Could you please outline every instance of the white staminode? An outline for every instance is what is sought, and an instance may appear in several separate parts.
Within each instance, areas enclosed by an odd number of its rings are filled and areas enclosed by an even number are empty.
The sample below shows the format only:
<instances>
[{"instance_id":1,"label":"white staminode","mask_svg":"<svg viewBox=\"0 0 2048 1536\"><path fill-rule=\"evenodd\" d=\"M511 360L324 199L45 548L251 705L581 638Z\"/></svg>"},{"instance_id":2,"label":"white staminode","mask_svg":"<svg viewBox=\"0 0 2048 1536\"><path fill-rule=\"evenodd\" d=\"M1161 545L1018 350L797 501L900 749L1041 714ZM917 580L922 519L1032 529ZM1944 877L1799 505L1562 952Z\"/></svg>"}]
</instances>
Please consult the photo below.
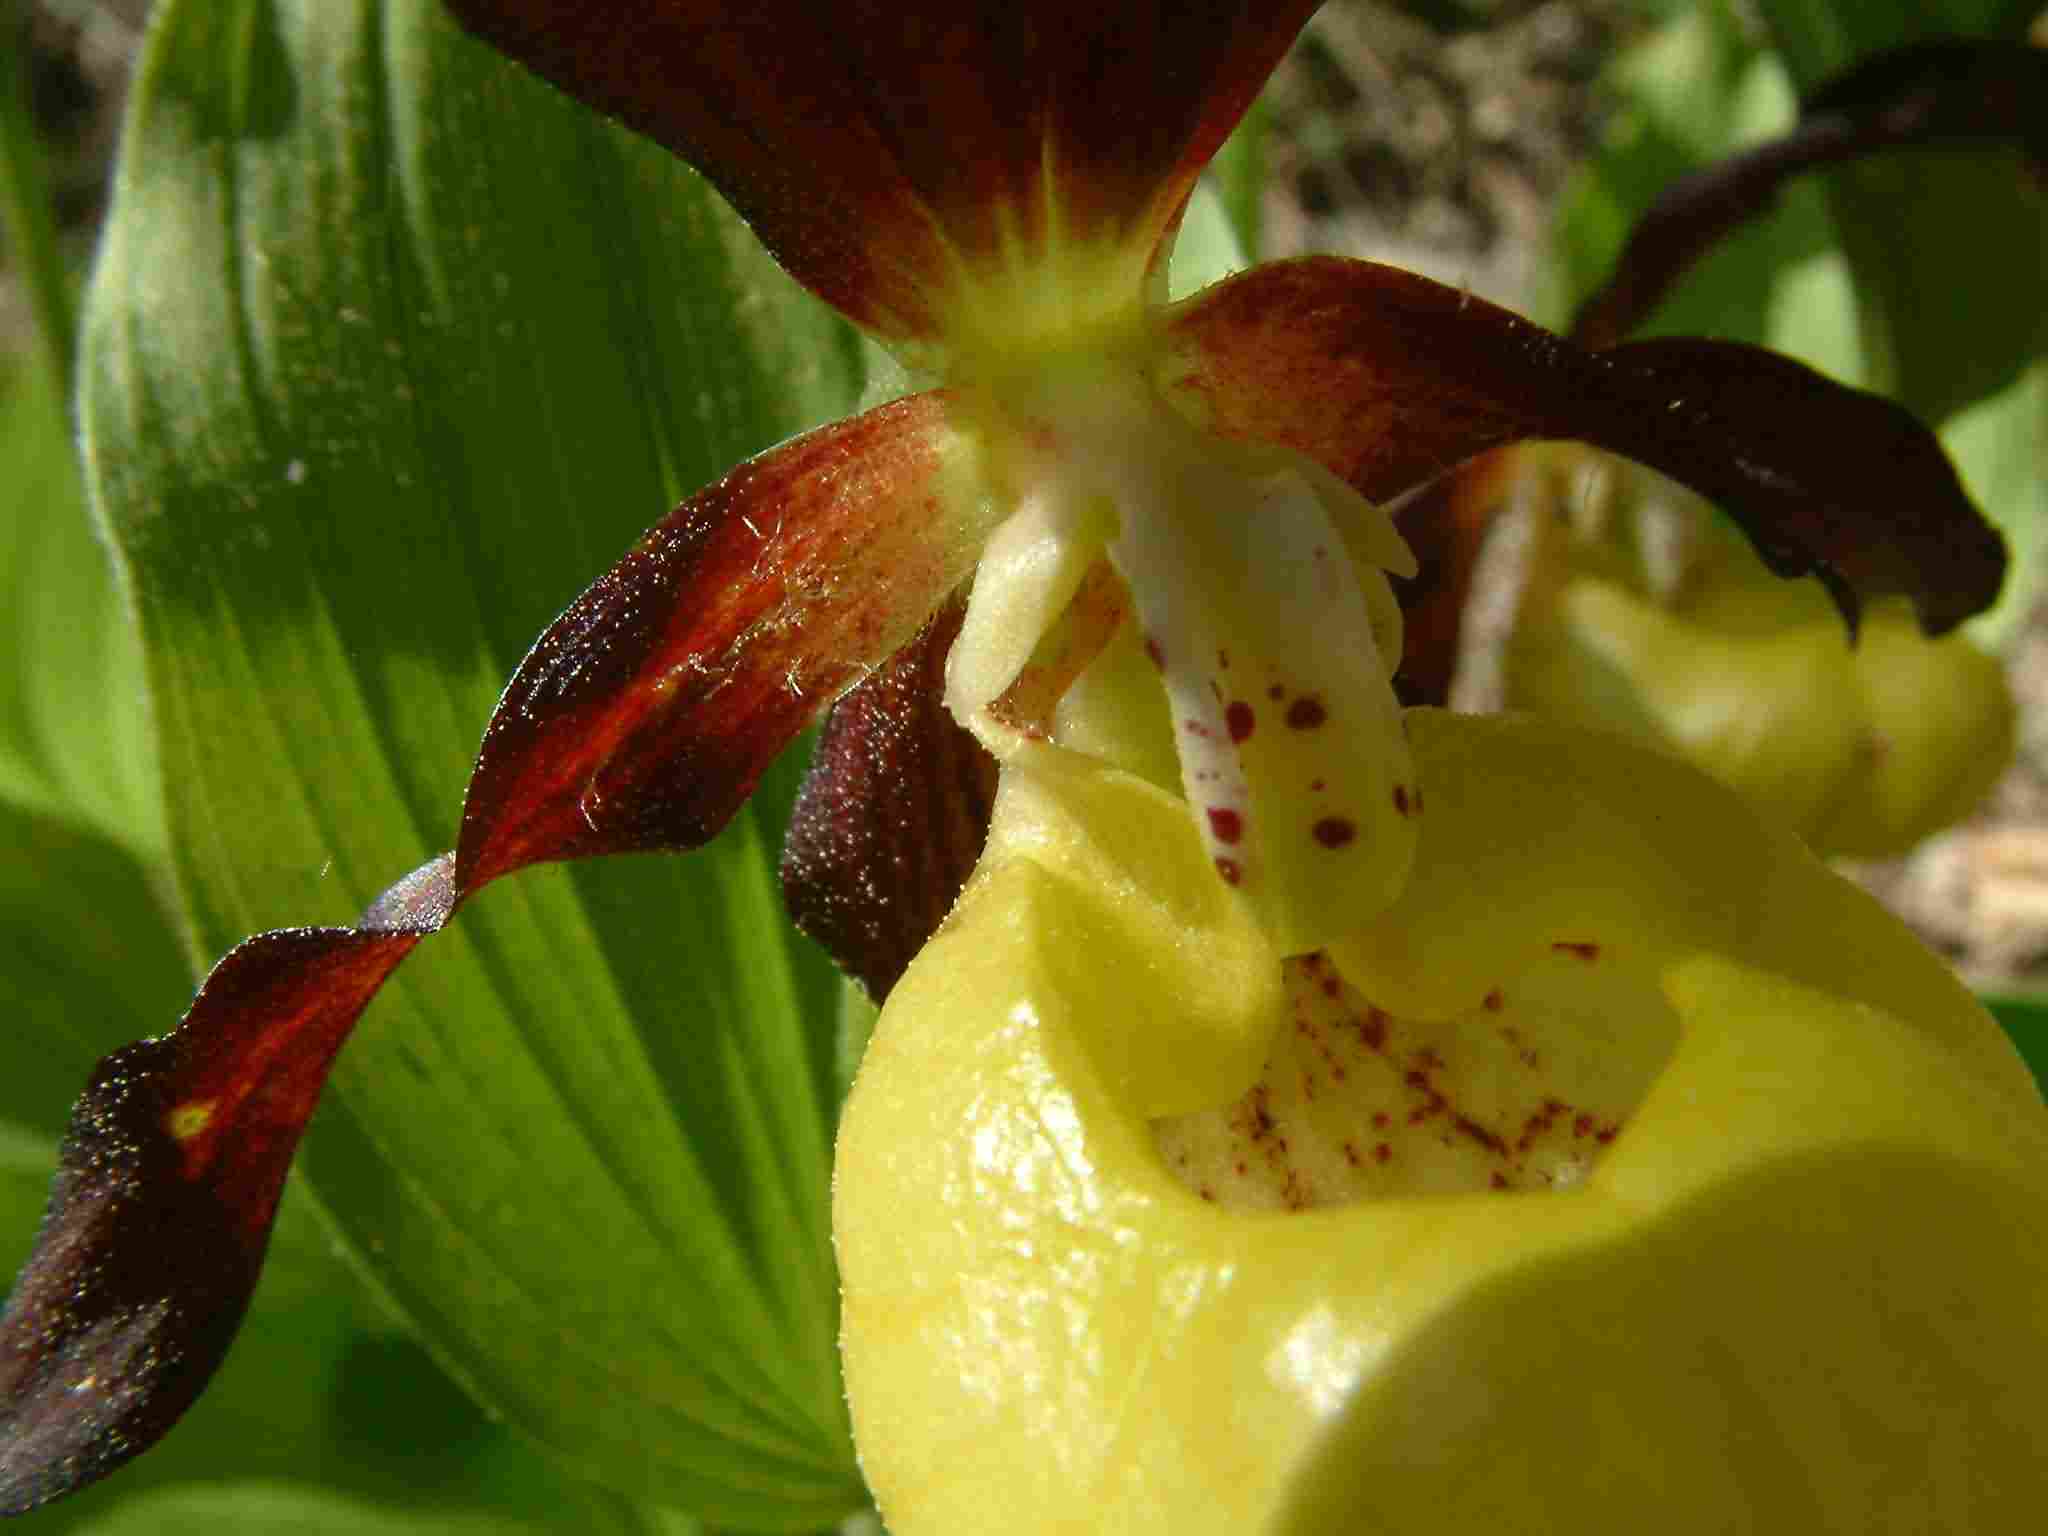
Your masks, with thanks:
<instances>
[{"instance_id":1,"label":"white staminode","mask_svg":"<svg viewBox=\"0 0 2048 1536\"><path fill-rule=\"evenodd\" d=\"M1382 572L1413 575L1414 559L1384 513L1299 456L1228 443L1203 433L1166 405L1137 372L1104 366L1064 377L1061 389L1003 403L1018 509L989 543L948 668L948 705L1000 753L1006 733L987 714L1072 599L1089 567L1106 552L1130 591L1143 648L1162 676L1184 793L1217 875L1241 893L1280 954L1311 952L1387 905L1407 875L1422 803L1389 677L1399 658L1400 615ZM1134 718L1087 721L1093 740L1148 728Z\"/></svg>"}]
</instances>

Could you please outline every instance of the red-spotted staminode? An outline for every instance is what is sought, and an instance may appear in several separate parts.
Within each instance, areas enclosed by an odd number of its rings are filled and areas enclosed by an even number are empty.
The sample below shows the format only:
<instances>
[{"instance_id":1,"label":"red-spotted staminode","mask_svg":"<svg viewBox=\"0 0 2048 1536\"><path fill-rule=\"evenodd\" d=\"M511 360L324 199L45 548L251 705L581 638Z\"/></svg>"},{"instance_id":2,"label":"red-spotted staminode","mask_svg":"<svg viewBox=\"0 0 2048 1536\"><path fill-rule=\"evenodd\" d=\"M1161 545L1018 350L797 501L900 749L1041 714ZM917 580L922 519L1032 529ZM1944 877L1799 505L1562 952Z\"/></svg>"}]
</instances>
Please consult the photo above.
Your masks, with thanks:
<instances>
[{"instance_id":1,"label":"red-spotted staminode","mask_svg":"<svg viewBox=\"0 0 2048 1536\"><path fill-rule=\"evenodd\" d=\"M800 812L789 872L798 912L876 992L885 992L944 910L921 889L868 908L856 899L875 806L906 787L877 782L866 724L903 717L940 736L933 697L998 756L1050 737L1111 760L1144 749L1126 722L1163 701L1204 862L1279 955L1313 952L1398 896L1424 801L1388 682L1398 627L1383 572L1405 573L1407 552L1375 504L1488 446L1526 437L1581 437L1665 470L1735 512L1774 569L1822 577L1841 604L1902 592L1940 629L1989 602L2003 557L1928 435L1901 411L1765 353L1701 340L1580 349L1466 295L1381 266L1317 259L1253 270L1175 306L1163 302L1164 259L1194 181L1314 7L1311 3L1035 3L454 0L464 23L556 84L667 145L715 182L788 271L931 378L931 387L769 451L681 505L551 625L511 681L484 738L455 850L399 881L353 928L280 930L244 942L216 965L177 1031L109 1057L80 1101L42 1237L0 1324L0 1505L18 1511L92 1481L151 1444L195 1398L231 1340L256 1278L284 1175L335 1054L387 975L485 883L536 862L699 845L744 802L768 761L836 698L855 690ZM985 783L971 766L947 789L975 826ZM1118 672L1078 681L1121 643L1158 674Z\"/></svg>"}]
</instances>

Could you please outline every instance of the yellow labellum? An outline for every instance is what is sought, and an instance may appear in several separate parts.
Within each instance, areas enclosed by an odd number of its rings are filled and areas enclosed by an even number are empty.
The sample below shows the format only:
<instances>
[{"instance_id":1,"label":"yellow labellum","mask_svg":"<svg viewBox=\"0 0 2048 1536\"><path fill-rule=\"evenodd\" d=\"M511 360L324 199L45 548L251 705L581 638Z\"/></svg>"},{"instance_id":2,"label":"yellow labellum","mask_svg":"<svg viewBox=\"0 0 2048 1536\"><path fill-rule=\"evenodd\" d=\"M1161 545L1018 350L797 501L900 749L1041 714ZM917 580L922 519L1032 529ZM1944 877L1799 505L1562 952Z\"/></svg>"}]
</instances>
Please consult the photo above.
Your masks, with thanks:
<instances>
[{"instance_id":1,"label":"yellow labellum","mask_svg":"<svg viewBox=\"0 0 2048 1536\"><path fill-rule=\"evenodd\" d=\"M1041 747L1010 764L984 869L889 1001L842 1125L835 1210L849 1390L864 1467L896 1536L1166 1530L1181 1533L1666 1532L2031 1533L2048 1502L2038 1435L2048 1391L2048 1116L2023 1066L1973 999L1884 913L1683 763L1560 727L1413 714L1410 735L1430 798L1412 880L1332 961L1361 997L1425 1020L1488 1019L1487 993L1546 982L1538 1048L1566 1053L1577 1036L1620 1042L1617 1070L1638 1073L1620 1131L1578 1178L1540 1192L1383 1188L1290 1212L1202 1198L1161 1151L1164 1120L1223 1110L1256 1084L1290 1018L1279 956L1205 884L1183 805L1153 784ZM1589 987L1575 1016L1560 941L1590 944L1632 983ZM1631 999L1654 994L1663 1017L1631 1048Z\"/></svg>"}]
</instances>

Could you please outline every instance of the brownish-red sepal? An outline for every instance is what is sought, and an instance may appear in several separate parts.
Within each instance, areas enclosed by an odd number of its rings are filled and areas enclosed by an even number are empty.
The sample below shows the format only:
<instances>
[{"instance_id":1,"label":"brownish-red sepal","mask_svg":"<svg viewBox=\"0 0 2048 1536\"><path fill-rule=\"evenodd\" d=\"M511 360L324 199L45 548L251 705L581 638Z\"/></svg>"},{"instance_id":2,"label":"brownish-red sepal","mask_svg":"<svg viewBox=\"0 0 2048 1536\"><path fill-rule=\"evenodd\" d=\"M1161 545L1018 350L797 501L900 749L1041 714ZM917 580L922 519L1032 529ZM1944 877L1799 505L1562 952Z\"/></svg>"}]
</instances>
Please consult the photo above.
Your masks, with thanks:
<instances>
[{"instance_id":1,"label":"brownish-red sepal","mask_svg":"<svg viewBox=\"0 0 2048 1536\"><path fill-rule=\"evenodd\" d=\"M1603 347L1618 342L1644 321L1696 261L1742 225L1769 210L1784 183L1798 175L1894 148L1944 144L2012 144L2037 161L2048 161L2048 53L2016 43L1979 39L1936 39L1875 55L1808 96L1793 131L1683 177L1669 185L1632 228L1605 284L1585 301L1572 322L1571 335L1586 346Z\"/></svg>"},{"instance_id":2,"label":"brownish-red sepal","mask_svg":"<svg viewBox=\"0 0 2048 1536\"><path fill-rule=\"evenodd\" d=\"M789 825L781 866L784 896L795 922L880 1003L950 910L985 844L996 784L996 761L952 716L943 703L944 661L965 613L958 597L937 614L915 640L838 703L828 718Z\"/></svg>"},{"instance_id":3,"label":"brownish-red sepal","mask_svg":"<svg viewBox=\"0 0 2048 1536\"><path fill-rule=\"evenodd\" d=\"M1392 510L1395 522L1417 560L1417 575L1393 584L1403 615L1401 660L1392 682L1403 706L1448 707L1459 663L1463 635L1483 546L1513 478L1514 458L1511 450L1482 453L1401 500Z\"/></svg>"},{"instance_id":4,"label":"brownish-red sepal","mask_svg":"<svg viewBox=\"0 0 2048 1536\"><path fill-rule=\"evenodd\" d=\"M875 334L906 340L935 338L957 261L982 264L1002 250L1043 242L1048 217L1059 220L1061 238L1108 239L1152 251L1174 222L1188 190L1318 2L1314 0L755 0L448 0L450 10L471 30L579 99L619 117L697 166L725 195L789 272Z\"/></svg>"},{"instance_id":5,"label":"brownish-red sepal","mask_svg":"<svg viewBox=\"0 0 2048 1536\"><path fill-rule=\"evenodd\" d=\"M159 1439L194 1401L224 1356L255 1288L283 1181L338 1049L375 991L424 934L417 928L280 930L248 940L219 961L175 1033L126 1047L102 1061L72 1116L44 1224L0 1320L0 1513L17 1514L102 1477Z\"/></svg>"},{"instance_id":6,"label":"brownish-red sepal","mask_svg":"<svg viewBox=\"0 0 2048 1536\"><path fill-rule=\"evenodd\" d=\"M536 861L698 846L716 833L747 798L770 760L853 680L900 649L973 566L984 529L943 483L950 441L942 393L907 398L797 438L749 462L677 508L552 624L518 668L489 723L467 796L456 867L463 892Z\"/></svg>"},{"instance_id":7,"label":"brownish-red sepal","mask_svg":"<svg viewBox=\"0 0 2048 1536\"><path fill-rule=\"evenodd\" d=\"M1911 598L1929 632L1942 632L1994 601L2004 573L2004 544L1971 503L1932 433L1897 404L1842 386L1776 353L1732 343L1667 339L1590 352L1487 302L1396 268L1334 258L1310 258L1250 270L1176 306L1167 319L1166 387L1215 432L1281 444L1307 454L1374 499L1392 498L1487 448L1526 438L1581 439L1651 466L1715 501L1743 527L1765 561L1781 576L1820 576L1853 623L1857 602L1895 593Z\"/></svg>"}]
</instances>

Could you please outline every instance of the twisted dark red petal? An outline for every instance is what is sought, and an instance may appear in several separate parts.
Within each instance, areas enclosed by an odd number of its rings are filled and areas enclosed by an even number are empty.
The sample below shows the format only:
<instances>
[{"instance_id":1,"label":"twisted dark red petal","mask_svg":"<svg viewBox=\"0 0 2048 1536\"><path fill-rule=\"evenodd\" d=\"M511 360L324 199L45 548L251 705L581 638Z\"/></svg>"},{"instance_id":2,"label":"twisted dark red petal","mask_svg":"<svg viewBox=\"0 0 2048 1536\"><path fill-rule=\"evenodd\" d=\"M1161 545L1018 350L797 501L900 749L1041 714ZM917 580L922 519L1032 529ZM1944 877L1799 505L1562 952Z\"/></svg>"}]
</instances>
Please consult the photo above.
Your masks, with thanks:
<instances>
[{"instance_id":1,"label":"twisted dark red petal","mask_svg":"<svg viewBox=\"0 0 2048 1536\"><path fill-rule=\"evenodd\" d=\"M512 678L488 729L467 798L457 860L458 883L465 892L533 861L697 846L714 834L744 802L773 756L850 683L908 642L947 593L970 572L980 543L971 531L949 538L943 494L944 397L926 393L804 436L744 466L677 509L548 628Z\"/></svg>"},{"instance_id":2,"label":"twisted dark red petal","mask_svg":"<svg viewBox=\"0 0 2048 1536\"><path fill-rule=\"evenodd\" d=\"M915 641L833 707L792 816L781 865L786 901L798 927L820 944L880 1003L951 908L983 850L996 784L996 761L953 717L943 702L945 659L964 615L965 603L957 598L939 612Z\"/></svg>"},{"instance_id":3,"label":"twisted dark red petal","mask_svg":"<svg viewBox=\"0 0 2048 1536\"><path fill-rule=\"evenodd\" d=\"M217 963L176 1032L107 1057L75 1110L43 1229L0 1319L0 1513L18 1513L100 1478L156 1441L195 1399L228 1349L257 1279L281 1187L336 1055L369 1001L400 962L486 881L531 862L689 845L711 837L745 799L766 764L849 680L908 641L972 565L973 531L948 541L939 485L946 439L941 398L924 395L794 440L685 503L560 618L521 667L489 726L468 795L461 847L397 882L350 928L286 929L249 939Z\"/></svg>"},{"instance_id":4,"label":"twisted dark red petal","mask_svg":"<svg viewBox=\"0 0 2048 1536\"><path fill-rule=\"evenodd\" d=\"M293 929L250 939L220 961L176 1033L123 1048L102 1062L73 1113L44 1226L0 1320L0 1513L17 1514L103 1476L156 1441L194 1401L227 1351L256 1283L284 1176L335 1054L376 989L423 935L417 930Z\"/></svg>"},{"instance_id":5,"label":"twisted dark red petal","mask_svg":"<svg viewBox=\"0 0 2048 1536\"><path fill-rule=\"evenodd\" d=\"M1149 251L1172 226L1193 180L1247 107L1319 0L753 0L447 0L462 24L572 95L629 123L694 165L719 188L788 271L850 317L885 338L933 338L955 259L982 264L1009 242L1043 240L1049 166L1066 235L1139 242Z\"/></svg>"},{"instance_id":6,"label":"twisted dark red petal","mask_svg":"<svg viewBox=\"0 0 2048 1536\"><path fill-rule=\"evenodd\" d=\"M1470 295L1390 267L1329 257L1258 268L1201 293L1169 314L1166 387L1197 417L1223 435L1276 442L1303 452L1375 499L1387 499L1428 481L1485 448L1524 438L1579 438L1653 467L1712 499L1740 523L1766 563L1781 576L1818 575L1853 622L1860 601L1897 593L1911 598L1928 630L1940 633L1994 602L2004 572L2004 543L1969 500L1933 434L1897 404L1841 386L1777 354L1734 343L1665 339L1591 352Z\"/></svg>"}]
</instances>

